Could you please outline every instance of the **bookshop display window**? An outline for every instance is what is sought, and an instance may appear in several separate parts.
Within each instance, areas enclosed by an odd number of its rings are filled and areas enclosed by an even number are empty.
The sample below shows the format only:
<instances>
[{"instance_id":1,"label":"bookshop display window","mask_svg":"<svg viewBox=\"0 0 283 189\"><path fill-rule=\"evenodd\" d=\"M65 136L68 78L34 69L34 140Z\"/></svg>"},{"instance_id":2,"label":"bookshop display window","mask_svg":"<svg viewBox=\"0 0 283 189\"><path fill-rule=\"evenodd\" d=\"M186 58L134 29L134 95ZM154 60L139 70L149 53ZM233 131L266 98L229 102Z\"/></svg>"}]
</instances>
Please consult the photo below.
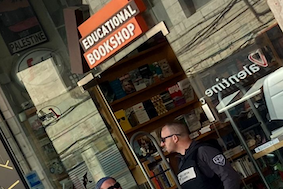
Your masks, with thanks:
<instances>
[{"instance_id":1,"label":"bookshop display window","mask_svg":"<svg viewBox=\"0 0 283 189\"><path fill-rule=\"evenodd\" d=\"M160 33L158 33L112 66L103 72L95 82L87 84L84 88L88 90L94 100L97 100L101 107L108 110L106 111L101 110L100 112L110 123L112 135L121 135L125 141L129 142L133 136L138 132L145 132L150 134L154 137L158 144L160 144L160 128L166 123L174 120L182 122L188 126L194 138L200 139L205 136L202 134L212 131L209 121L196 97L195 93L191 84L180 64L167 39ZM137 167L137 159L140 161L145 169L145 173L149 176L155 188L175 188L177 187L169 168L162 160L155 145L149 137L142 135L134 139L133 151L130 152L132 156L136 156L136 160L128 160L129 167ZM170 155L165 153L171 167L176 174L177 168L177 159L174 154ZM148 183L144 179L141 183ZM124 140L119 139L118 143ZM124 151L127 146L123 146ZM93 83L97 83L96 87Z\"/></svg>"},{"instance_id":2,"label":"bookshop display window","mask_svg":"<svg viewBox=\"0 0 283 189\"><path fill-rule=\"evenodd\" d=\"M191 82L201 103L207 107L207 112L214 115L215 119L233 127L232 131L220 136L219 143L223 146L225 157L233 159L232 164L234 168L238 171L246 185L252 188L259 188L267 184L269 188L278 188L282 187L283 180L282 173L282 138L283 114L282 110L283 100L283 72L282 67L283 63L282 48L283 35L281 30L278 25L274 25L259 34L251 44L247 45L227 58L200 72L192 75ZM251 183L246 179L251 179L251 175L259 171L263 182Z\"/></svg>"}]
</instances>

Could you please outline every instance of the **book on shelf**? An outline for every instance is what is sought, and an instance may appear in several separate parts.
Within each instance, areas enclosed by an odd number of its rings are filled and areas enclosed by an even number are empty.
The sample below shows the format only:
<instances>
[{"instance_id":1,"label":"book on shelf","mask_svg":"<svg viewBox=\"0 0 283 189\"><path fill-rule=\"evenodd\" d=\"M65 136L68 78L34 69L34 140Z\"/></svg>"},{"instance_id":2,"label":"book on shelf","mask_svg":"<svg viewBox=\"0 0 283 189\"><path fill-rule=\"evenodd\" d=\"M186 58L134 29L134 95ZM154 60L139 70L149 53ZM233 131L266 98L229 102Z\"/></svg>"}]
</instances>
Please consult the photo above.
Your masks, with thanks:
<instances>
[{"instance_id":1,"label":"book on shelf","mask_svg":"<svg viewBox=\"0 0 283 189\"><path fill-rule=\"evenodd\" d=\"M148 64L145 65L141 66L138 68L138 69L146 85L147 86L148 86L154 83L153 78L152 72L151 72Z\"/></svg>"},{"instance_id":2,"label":"book on shelf","mask_svg":"<svg viewBox=\"0 0 283 189\"><path fill-rule=\"evenodd\" d=\"M188 78L185 79L178 82L177 83L186 101L186 102L190 102L190 101L194 100L194 91L192 86Z\"/></svg>"},{"instance_id":3,"label":"book on shelf","mask_svg":"<svg viewBox=\"0 0 283 189\"><path fill-rule=\"evenodd\" d=\"M160 164L162 167L162 168L165 172L165 174L170 185L170 187L174 186L175 184L172 174L169 170L169 169L166 165L164 161L161 161Z\"/></svg>"},{"instance_id":4,"label":"book on shelf","mask_svg":"<svg viewBox=\"0 0 283 189\"><path fill-rule=\"evenodd\" d=\"M150 69L153 75L153 78L154 82L159 82L164 78L162 70L159 65L158 62L154 62L150 64L149 65Z\"/></svg>"},{"instance_id":5,"label":"book on shelf","mask_svg":"<svg viewBox=\"0 0 283 189\"><path fill-rule=\"evenodd\" d=\"M211 127L209 124L208 126L203 127L198 131L202 134L203 134L211 131Z\"/></svg>"},{"instance_id":6,"label":"book on shelf","mask_svg":"<svg viewBox=\"0 0 283 189\"><path fill-rule=\"evenodd\" d=\"M148 173L152 179L151 178L153 185L154 185L156 189L162 189L159 182L158 181L156 177L154 172L151 170L149 170Z\"/></svg>"},{"instance_id":7,"label":"book on shelf","mask_svg":"<svg viewBox=\"0 0 283 189\"><path fill-rule=\"evenodd\" d=\"M137 91L141 90L147 87L145 82L140 73L138 69L135 69L129 72L130 78L133 83L134 86L136 90Z\"/></svg>"},{"instance_id":8,"label":"book on shelf","mask_svg":"<svg viewBox=\"0 0 283 189\"><path fill-rule=\"evenodd\" d=\"M231 164L238 173L239 171L239 173L243 178L247 178L247 177L252 175L252 174L256 173L255 169L252 163L249 159L248 155L246 155L242 157L237 159L232 163Z\"/></svg>"},{"instance_id":9,"label":"book on shelf","mask_svg":"<svg viewBox=\"0 0 283 189\"><path fill-rule=\"evenodd\" d=\"M200 134L198 131L197 131L190 133L189 137L192 139L196 138L201 135Z\"/></svg>"},{"instance_id":10,"label":"book on shelf","mask_svg":"<svg viewBox=\"0 0 283 189\"><path fill-rule=\"evenodd\" d=\"M153 170L157 176L159 181L160 181L160 182L164 189L169 188L170 188L170 184L165 174L165 171L163 170L161 164L160 166L160 162L158 162L156 166L153 169Z\"/></svg>"},{"instance_id":11,"label":"book on shelf","mask_svg":"<svg viewBox=\"0 0 283 189\"><path fill-rule=\"evenodd\" d=\"M160 94L162 101L164 105L167 110L168 111L175 108L175 105L173 99L172 100L170 93L168 91L164 91L166 92L163 92Z\"/></svg>"},{"instance_id":12,"label":"book on shelf","mask_svg":"<svg viewBox=\"0 0 283 189\"><path fill-rule=\"evenodd\" d=\"M161 142L159 135L160 131L160 129L156 129L151 132L150 133L154 138L159 145Z\"/></svg>"},{"instance_id":13,"label":"book on shelf","mask_svg":"<svg viewBox=\"0 0 283 189\"><path fill-rule=\"evenodd\" d=\"M165 59L161 59L163 60L158 61L158 63L162 71L164 77L168 77L172 75L173 75L172 69L171 68L167 60Z\"/></svg>"},{"instance_id":14,"label":"book on shelf","mask_svg":"<svg viewBox=\"0 0 283 189\"><path fill-rule=\"evenodd\" d=\"M256 173L256 172L255 168L248 155L244 155L246 156L242 157L244 164L244 165L246 168L249 174L249 176L255 173Z\"/></svg>"},{"instance_id":15,"label":"book on shelf","mask_svg":"<svg viewBox=\"0 0 283 189\"><path fill-rule=\"evenodd\" d=\"M130 78L130 75L128 74L124 74L126 75L121 76L119 79L121 83L122 87L122 88L125 92L126 94L130 94L136 91L136 90L132 81Z\"/></svg>"},{"instance_id":16,"label":"book on shelf","mask_svg":"<svg viewBox=\"0 0 283 189\"><path fill-rule=\"evenodd\" d=\"M125 112L122 108L121 110L119 110L115 112L114 113L114 114L116 118L123 130L123 131L127 131L131 129L132 127L126 116Z\"/></svg>"},{"instance_id":17,"label":"book on shelf","mask_svg":"<svg viewBox=\"0 0 283 189\"><path fill-rule=\"evenodd\" d=\"M180 115L174 119L174 120L187 126L187 123L185 119L184 114Z\"/></svg>"},{"instance_id":18,"label":"book on shelf","mask_svg":"<svg viewBox=\"0 0 283 189\"><path fill-rule=\"evenodd\" d=\"M159 116L160 115L161 115L167 112L168 111L163 103L161 96L162 95L158 95L151 97L151 101L153 104Z\"/></svg>"},{"instance_id":19,"label":"book on shelf","mask_svg":"<svg viewBox=\"0 0 283 189\"><path fill-rule=\"evenodd\" d=\"M125 110L126 116L128 120L132 127L134 127L138 125L139 123L135 113L133 109L133 107L129 107L131 108L128 108Z\"/></svg>"},{"instance_id":20,"label":"book on shelf","mask_svg":"<svg viewBox=\"0 0 283 189\"><path fill-rule=\"evenodd\" d=\"M155 117L159 115L158 114L152 102L150 101L152 100L147 100L143 102L142 102L145 109L150 119L151 119Z\"/></svg>"},{"instance_id":21,"label":"book on shelf","mask_svg":"<svg viewBox=\"0 0 283 189\"><path fill-rule=\"evenodd\" d=\"M126 97L126 94L122 87L121 82L119 79L115 79L115 80L109 82L112 89L116 97L116 99L119 99L124 97L125 95Z\"/></svg>"},{"instance_id":22,"label":"book on shelf","mask_svg":"<svg viewBox=\"0 0 283 189\"><path fill-rule=\"evenodd\" d=\"M238 138L234 132L231 132L225 135L222 135L221 137L224 144L223 143L223 147L227 148L227 150L232 149L236 147L240 144L240 140L239 142Z\"/></svg>"},{"instance_id":23,"label":"book on shelf","mask_svg":"<svg viewBox=\"0 0 283 189\"><path fill-rule=\"evenodd\" d=\"M187 125L190 132L193 133L193 132L198 130L201 129L201 123L200 123L198 115L196 113L195 109L192 110L188 113L183 115L187 124L185 125Z\"/></svg>"},{"instance_id":24,"label":"book on shelf","mask_svg":"<svg viewBox=\"0 0 283 189\"><path fill-rule=\"evenodd\" d=\"M232 163L232 167L234 167L236 171L240 174L241 178L246 178L247 176L238 158L236 161Z\"/></svg>"},{"instance_id":25,"label":"book on shelf","mask_svg":"<svg viewBox=\"0 0 283 189\"><path fill-rule=\"evenodd\" d=\"M99 84L99 86L106 99L108 103L112 103L115 99L115 97L116 99L115 94L112 89L109 82L107 81L104 82Z\"/></svg>"},{"instance_id":26,"label":"book on shelf","mask_svg":"<svg viewBox=\"0 0 283 189\"><path fill-rule=\"evenodd\" d=\"M176 107L186 103L186 101L178 85L179 84L175 84L175 85L168 87L167 89L170 95L173 100Z\"/></svg>"},{"instance_id":27,"label":"book on shelf","mask_svg":"<svg viewBox=\"0 0 283 189\"><path fill-rule=\"evenodd\" d=\"M138 120L140 124L144 123L150 120L148 115L143 105L143 103L139 103L135 105L134 104L133 109Z\"/></svg>"}]
</instances>

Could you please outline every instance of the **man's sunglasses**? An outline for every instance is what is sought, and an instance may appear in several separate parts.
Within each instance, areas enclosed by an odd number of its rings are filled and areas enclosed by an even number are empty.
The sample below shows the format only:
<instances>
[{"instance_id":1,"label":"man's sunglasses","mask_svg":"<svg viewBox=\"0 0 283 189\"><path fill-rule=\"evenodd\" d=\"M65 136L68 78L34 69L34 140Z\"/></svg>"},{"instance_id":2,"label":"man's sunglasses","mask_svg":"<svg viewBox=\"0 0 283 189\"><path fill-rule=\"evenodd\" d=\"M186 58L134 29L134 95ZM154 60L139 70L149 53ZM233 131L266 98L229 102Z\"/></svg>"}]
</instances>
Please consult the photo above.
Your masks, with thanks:
<instances>
[{"instance_id":1,"label":"man's sunglasses","mask_svg":"<svg viewBox=\"0 0 283 189\"><path fill-rule=\"evenodd\" d=\"M168 136L167 136L163 138L161 136L161 142L163 142L164 143L166 139L171 137L175 135L178 136L182 135L180 134L173 134Z\"/></svg>"},{"instance_id":2,"label":"man's sunglasses","mask_svg":"<svg viewBox=\"0 0 283 189\"><path fill-rule=\"evenodd\" d=\"M116 182L113 186L108 187L108 189L117 189L121 187L122 186L118 183L120 182Z\"/></svg>"}]
</instances>

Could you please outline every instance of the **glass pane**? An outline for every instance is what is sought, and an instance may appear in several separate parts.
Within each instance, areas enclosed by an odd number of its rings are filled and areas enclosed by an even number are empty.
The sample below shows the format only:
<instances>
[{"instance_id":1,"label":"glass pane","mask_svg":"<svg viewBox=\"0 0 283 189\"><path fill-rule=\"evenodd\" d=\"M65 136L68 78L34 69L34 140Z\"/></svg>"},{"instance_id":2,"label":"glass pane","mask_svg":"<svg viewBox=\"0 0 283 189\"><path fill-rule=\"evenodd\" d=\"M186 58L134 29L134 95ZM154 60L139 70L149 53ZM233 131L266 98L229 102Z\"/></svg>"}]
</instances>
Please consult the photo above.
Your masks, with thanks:
<instances>
[{"instance_id":1,"label":"glass pane","mask_svg":"<svg viewBox=\"0 0 283 189\"><path fill-rule=\"evenodd\" d=\"M282 170L283 161L281 148L283 143L280 135L282 135L283 117L282 107L283 103L283 77L282 58L281 54L282 45L280 42L283 36L282 32L277 25L273 25L257 35L254 41L235 52L226 59L198 72L193 74L191 80L195 90L203 104L209 105L218 121L232 126L235 130L221 136L222 143L225 147L225 156L233 160L232 164L241 176L244 182L252 183L248 186L252 188L264 186L263 182L253 183L249 181L256 172L256 166L260 169L266 182L270 185L270 188L278 188L282 187ZM245 155L247 151L252 151L252 157Z\"/></svg>"},{"instance_id":2,"label":"glass pane","mask_svg":"<svg viewBox=\"0 0 283 189\"><path fill-rule=\"evenodd\" d=\"M68 185L71 181L76 188L94 188L95 184L101 177L108 176L112 176L122 183L124 188L131 188L137 186L121 154L100 115L88 92L83 93L79 87L71 89L66 87L65 81L61 78L61 74L52 57L48 59L18 73L35 106L33 109L33 116L29 116L26 127L32 129L37 139L34 143L39 143L48 158L42 158L47 166L51 175L57 175L56 178L61 185ZM63 177L62 173L69 174Z\"/></svg>"}]
</instances>

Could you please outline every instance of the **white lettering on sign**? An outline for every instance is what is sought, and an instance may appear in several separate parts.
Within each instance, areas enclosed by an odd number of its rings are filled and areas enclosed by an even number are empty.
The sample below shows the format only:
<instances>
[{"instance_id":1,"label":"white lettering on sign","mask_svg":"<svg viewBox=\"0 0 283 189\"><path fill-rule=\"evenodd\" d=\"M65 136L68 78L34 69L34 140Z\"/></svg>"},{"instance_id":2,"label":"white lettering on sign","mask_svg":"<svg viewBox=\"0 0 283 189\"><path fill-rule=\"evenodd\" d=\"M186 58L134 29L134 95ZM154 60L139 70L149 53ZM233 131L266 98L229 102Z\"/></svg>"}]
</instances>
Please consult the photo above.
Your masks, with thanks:
<instances>
[{"instance_id":1,"label":"white lettering on sign","mask_svg":"<svg viewBox=\"0 0 283 189\"><path fill-rule=\"evenodd\" d=\"M222 80L210 88L205 90L205 92L204 92L206 96L210 97L217 93L222 91L237 83L251 75L252 75L257 72L260 71L260 67L258 65L254 64L253 64L249 66L243 66L243 70L227 78L222 78ZM204 97L199 99L201 100L200 101L205 103ZM219 81L218 77L217 79L216 77L216 81Z\"/></svg>"},{"instance_id":2,"label":"white lettering on sign","mask_svg":"<svg viewBox=\"0 0 283 189\"><path fill-rule=\"evenodd\" d=\"M205 95L209 97L213 96L213 95L226 89L227 88L231 87L230 86L240 82L242 80L246 79L247 77L252 75L260 71L260 66L263 67L267 67L268 65L268 63L263 53L259 49L255 51L248 55L248 59L255 64L252 64L248 66L243 66L243 70L242 70L235 74L226 78L222 78L221 80L218 78L216 78L217 83L210 88L206 89L204 92ZM198 100L200 100L202 104L205 104L206 103L204 97L203 97ZM259 58L256 58L256 56L254 56L258 54Z\"/></svg>"},{"instance_id":3,"label":"white lettering on sign","mask_svg":"<svg viewBox=\"0 0 283 189\"><path fill-rule=\"evenodd\" d=\"M97 61L98 61L103 57L105 56L127 40L131 38L130 37L134 35L134 31L135 27L134 24L130 23L125 27L123 28L117 33L113 36L111 37L102 44L97 47L99 48L96 48L86 55L87 60L88 58L89 63L93 65Z\"/></svg>"},{"instance_id":4,"label":"white lettering on sign","mask_svg":"<svg viewBox=\"0 0 283 189\"><path fill-rule=\"evenodd\" d=\"M107 21L102 25L93 31L87 36L82 39L81 42L83 48L85 52L92 47L98 42L104 38L109 34L120 26L131 18L132 18L138 14L139 12L138 7L137 9L136 5L133 0L132 2L130 2L128 6L127 6L121 10L115 15L113 16Z\"/></svg>"},{"instance_id":5,"label":"white lettering on sign","mask_svg":"<svg viewBox=\"0 0 283 189\"><path fill-rule=\"evenodd\" d=\"M194 168L195 167L191 167L187 169L178 174L178 178L180 185L181 185L187 181L192 179L195 178L196 178L196 174Z\"/></svg>"},{"instance_id":6,"label":"white lettering on sign","mask_svg":"<svg viewBox=\"0 0 283 189\"><path fill-rule=\"evenodd\" d=\"M24 38L22 38L16 41L9 43L10 48L12 49L13 53L16 52L23 50L35 45L43 42L47 40L47 39L43 31L41 31L34 34L28 36Z\"/></svg>"}]
</instances>

